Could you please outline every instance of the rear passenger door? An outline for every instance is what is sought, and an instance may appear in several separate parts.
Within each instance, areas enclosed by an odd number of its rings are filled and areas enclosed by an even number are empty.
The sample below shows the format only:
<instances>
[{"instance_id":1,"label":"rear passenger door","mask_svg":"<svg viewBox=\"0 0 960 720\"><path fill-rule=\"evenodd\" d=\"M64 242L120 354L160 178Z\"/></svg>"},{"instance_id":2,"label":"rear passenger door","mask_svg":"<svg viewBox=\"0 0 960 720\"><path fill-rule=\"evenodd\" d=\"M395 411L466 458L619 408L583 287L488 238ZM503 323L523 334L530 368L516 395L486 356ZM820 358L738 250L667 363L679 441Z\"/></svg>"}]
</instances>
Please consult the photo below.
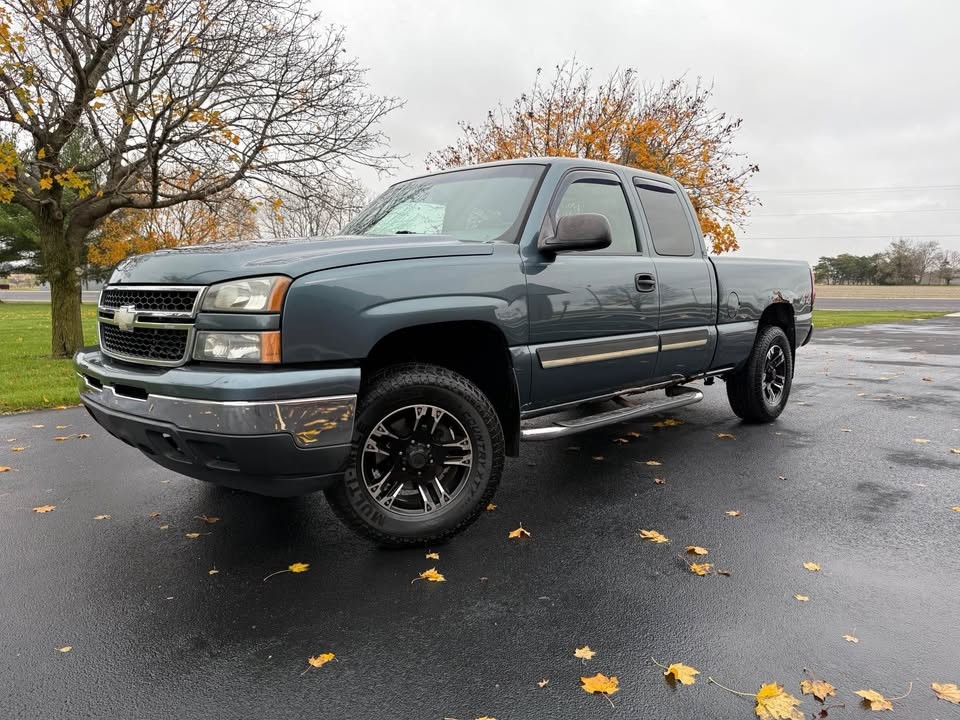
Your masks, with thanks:
<instances>
[{"instance_id":1,"label":"rear passenger door","mask_svg":"<svg viewBox=\"0 0 960 720\"><path fill-rule=\"evenodd\" d=\"M707 370L712 359L716 343L717 293L714 274L706 254L689 201L677 186L642 177L633 177L633 185L641 208L658 279L660 304L659 321L660 349L655 376L660 379L676 375L688 376Z\"/></svg>"},{"instance_id":2,"label":"rear passenger door","mask_svg":"<svg viewBox=\"0 0 960 720\"><path fill-rule=\"evenodd\" d=\"M655 371L658 348L657 328L658 312L655 269L651 258L641 254L636 233L634 204L627 197L632 190L618 173L594 169L570 171L560 180L540 233L552 233L558 218L573 214L594 213L605 215L612 229L612 245L606 249L579 252L539 253L525 259L531 343L534 355L531 409L596 396L620 388L645 384Z\"/></svg>"}]
</instances>

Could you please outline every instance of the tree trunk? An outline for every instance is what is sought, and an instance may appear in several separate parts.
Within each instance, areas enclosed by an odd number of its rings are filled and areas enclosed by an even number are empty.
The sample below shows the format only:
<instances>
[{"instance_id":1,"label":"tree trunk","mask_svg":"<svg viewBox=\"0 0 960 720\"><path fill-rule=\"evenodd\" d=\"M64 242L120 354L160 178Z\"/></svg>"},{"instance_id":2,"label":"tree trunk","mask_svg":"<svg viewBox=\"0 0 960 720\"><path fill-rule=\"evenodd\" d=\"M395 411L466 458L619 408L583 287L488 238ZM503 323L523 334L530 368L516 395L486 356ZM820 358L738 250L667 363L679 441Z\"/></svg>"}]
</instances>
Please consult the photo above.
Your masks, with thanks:
<instances>
[{"instance_id":1,"label":"tree trunk","mask_svg":"<svg viewBox=\"0 0 960 720\"><path fill-rule=\"evenodd\" d=\"M83 332L81 316L80 264L80 245L72 243L68 239L62 216L55 211L42 210L39 219L39 235L43 268L49 282L51 291L52 355L57 358L70 357L83 346Z\"/></svg>"}]
</instances>

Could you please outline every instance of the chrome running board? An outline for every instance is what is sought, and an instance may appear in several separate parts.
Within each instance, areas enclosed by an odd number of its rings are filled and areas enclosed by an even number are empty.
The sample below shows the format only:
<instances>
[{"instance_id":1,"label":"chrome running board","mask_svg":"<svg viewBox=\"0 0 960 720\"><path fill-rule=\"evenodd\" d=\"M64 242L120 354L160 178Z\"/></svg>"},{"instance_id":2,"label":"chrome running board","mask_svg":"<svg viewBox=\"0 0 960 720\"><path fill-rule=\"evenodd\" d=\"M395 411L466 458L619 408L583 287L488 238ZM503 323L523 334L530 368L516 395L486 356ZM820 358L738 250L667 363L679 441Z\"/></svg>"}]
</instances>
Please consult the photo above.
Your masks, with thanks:
<instances>
[{"instance_id":1,"label":"chrome running board","mask_svg":"<svg viewBox=\"0 0 960 720\"><path fill-rule=\"evenodd\" d=\"M521 429L521 441L537 441L554 439L630 420L673 410L699 402L703 399L703 393L698 389L686 386L674 386L669 389L670 396L664 401L640 405L628 404L624 407L570 420L558 420L547 426Z\"/></svg>"}]
</instances>

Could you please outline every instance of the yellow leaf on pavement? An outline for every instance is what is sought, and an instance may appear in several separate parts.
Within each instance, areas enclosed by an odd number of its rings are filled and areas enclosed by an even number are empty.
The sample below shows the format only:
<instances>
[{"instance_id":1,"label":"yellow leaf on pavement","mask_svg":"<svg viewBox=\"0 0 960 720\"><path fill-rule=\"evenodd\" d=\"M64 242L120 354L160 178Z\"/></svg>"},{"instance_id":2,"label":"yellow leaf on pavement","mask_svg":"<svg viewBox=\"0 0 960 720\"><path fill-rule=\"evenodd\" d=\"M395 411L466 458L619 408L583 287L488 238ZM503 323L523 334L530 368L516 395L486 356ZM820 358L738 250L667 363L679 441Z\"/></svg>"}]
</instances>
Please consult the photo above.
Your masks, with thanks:
<instances>
[{"instance_id":1,"label":"yellow leaf on pavement","mask_svg":"<svg viewBox=\"0 0 960 720\"><path fill-rule=\"evenodd\" d=\"M869 706L870 710L875 711L893 710L893 706L891 701L887 699L881 694L871 689L856 691L855 694L863 698L863 703Z\"/></svg>"},{"instance_id":2,"label":"yellow leaf on pavement","mask_svg":"<svg viewBox=\"0 0 960 720\"><path fill-rule=\"evenodd\" d=\"M665 543L669 542L669 539L658 531L654 530L642 529L638 531L641 538L655 543Z\"/></svg>"},{"instance_id":3,"label":"yellow leaf on pavement","mask_svg":"<svg viewBox=\"0 0 960 720\"><path fill-rule=\"evenodd\" d=\"M215 569L212 569L208 570L208 575L212 575L211 576L219 573L219 570Z\"/></svg>"},{"instance_id":4,"label":"yellow leaf on pavement","mask_svg":"<svg viewBox=\"0 0 960 720\"><path fill-rule=\"evenodd\" d=\"M931 442L930 441L929 439L921 438L914 438L913 442L917 443L924 444Z\"/></svg>"},{"instance_id":5,"label":"yellow leaf on pavement","mask_svg":"<svg viewBox=\"0 0 960 720\"><path fill-rule=\"evenodd\" d=\"M581 686L583 690L589 693L611 695L619 690L618 678L615 676L608 677L602 673L598 673L594 676L590 677L581 677Z\"/></svg>"},{"instance_id":6,"label":"yellow leaf on pavement","mask_svg":"<svg viewBox=\"0 0 960 720\"><path fill-rule=\"evenodd\" d=\"M514 530L508 533L508 539L521 539L524 537L531 537L531 533L524 528L521 526Z\"/></svg>"},{"instance_id":7,"label":"yellow leaf on pavement","mask_svg":"<svg viewBox=\"0 0 960 720\"><path fill-rule=\"evenodd\" d=\"M438 560L441 558L440 557L439 553L433 552L429 553L426 553L425 556L426 559Z\"/></svg>"},{"instance_id":8,"label":"yellow leaf on pavement","mask_svg":"<svg viewBox=\"0 0 960 720\"><path fill-rule=\"evenodd\" d=\"M445 582L446 580L443 574L439 573L435 568L431 568L424 571L412 582L419 580L426 580L430 582Z\"/></svg>"},{"instance_id":9,"label":"yellow leaf on pavement","mask_svg":"<svg viewBox=\"0 0 960 720\"><path fill-rule=\"evenodd\" d=\"M220 518L216 516L209 516L202 514L194 517L201 520L208 524L214 524L220 520Z\"/></svg>"},{"instance_id":10,"label":"yellow leaf on pavement","mask_svg":"<svg viewBox=\"0 0 960 720\"><path fill-rule=\"evenodd\" d=\"M931 687L939 699L960 705L960 688L957 684L951 683L946 684L936 683L932 683Z\"/></svg>"},{"instance_id":11,"label":"yellow leaf on pavement","mask_svg":"<svg viewBox=\"0 0 960 720\"><path fill-rule=\"evenodd\" d=\"M794 597L797 600L801 602L805 602L809 601L809 597L804 595L795 594Z\"/></svg>"},{"instance_id":12,"label":"yellow leaf on pavement","mask_svg":"<svg viewBox=\"0 0 960 720\"><path fill-rule=\"evenodd\" d=\"M695 683L695 676L699 674L699 671L692 667L679 663L672 663L664 673L666 677L684 685L691 685Z\"/></svg>"},{"instance_id":13,"label":"yellow leaf on pavement","mask_svg":"<svg viewBox=\"0 0 960 720\"><path fill-rule=\"evenodd\" d=\"M709 574L712 572L713 566L711 563L694 563L689 565L690 571L699 576L704 576Z\"/></svg>"},{"instance_id":14,"label":"yellow leaf on pavement","mask_svg":"<svg viewBox=\"0 0 960 720\"><path fill-rule=\"evenodd\" d=\"M62 646L64 647L57 648L58 652L65 653L72 651L73 647L68 645L69 646Z\"/></svg>"},{"instance_id":15,"label":"yellow leaf on pavement","mask_svg":"<svg viewBox=\"0 0 960 720\"><path fill-rule=\"evenodd\" d=\"M491 503L486 506L486 510L488 511L492 511L496 509L497 505Z\"/></svg>"},{"instance_id":16,"label":"yellow leaf on pavement","mask_svg":"<svg viewBox=\"0 0 960 720\"><path fill-rule=\"evenodd\" d=\"M821 570L821 565L810 561L803 562L803 567L808 570L813 572L817 572Z\"/></svg>"},{"instance_id":17,"label":"yellow leaf on pavement","mask_svg":"<svg viewBox=\"0 0 960 720\"><path fill-rule=\"evenodd\" d=\"M8 466L0 466L0 473L8 472L12 470L12 468Z\"/></svg>"},{"instance_id":18,"label":"yellow leaf on pavement","mask_svg":"<svg viewBox=\"0 0 960 720\"><path fill-rule=\"evenodd\" d=\"M796 706L800 704L800 700L791 695L784 690L783 686L777 683L769 683L762 686L755 697L756 703L755 713L762 720L804 720L804 715Z\"/></svg>"},{"instance_id":19,"label":"yellow leaf on pavement","mask_svg":"<svg viewBox=\"0 0 960 720\"><path fill-rule=\"evenodd\" d=\"M575 649L574 656L578 658L587 660L591 659L596 655L596 651L591 650L589 646L587 645L582 647Z\"/></svg>"},{"instance_id":20,"label":"yellow leaf on pavement","mask_svg":"<svg viewBox=\"0 0 960 720\"><path fill-rule=\"evenodd\" d=\"M708 550L704 547L691 545L686 547L686 552L689 554L700 555L704 555L708 554Z\"/></svg>"},{"instance_id":21,"label":"yellow leaf on pavement","mask_svg":"<svg viewBox=\"0 0 960 720\"><path fill-rule=\"evenodd\" d=\"M653 427L671 427L678 426L684 424L682 420L671 418L667 418L667 419L654 423Z\"/></svg>"},{"instance_id":22,"label":"yellow leaf on pavement","mask_svg":"<svg viewBox=\"0 0 960 720\"><path fill-rule=\"evenodd\" d=\"M663 463L653 460L647 460L645 464L649 466L661 466L662 464Z\"/></svg>"},{"instance_id":23,"label":"yellow leaf on pavement","mask_svg":"<svg viewBox=\"0 0 960 720\"><path fill-rule=\"evenodd\" d=\"M94 515L94 520L100 521L113 519L112 518L112 516L108 514L103 514L95 516Z\"/></svg>"},{"instance_id":24,"label":"yellow leaf on pavement","mask_svg":"<svg viewBox=\"0 0 960 720\"><path fill-rule=\"evenodd\" d=\"M11 450L13 452L22 452L26 450L28 448L25 446L20 446L16 447L12 447Z\"/></svg>"},{"instance_id":25,"label":"yellow leaf on pavement","mask_svg":"<svg viewBox=\"0 0 960 720\"><path fill-rule=\"evenodd\" d=\"M301 573L307 571L309 568L309 564L300 562L296 562L288 566L288 570L293 573Z\"/></svg>"},{"instance_id":26,"label":"yellow leaf on pavement","mask_svg":"<svg viewBox=\"0 0 960 720\"><path fill-rule=\"evenodd\" d=\"M335 653L323 653L317 656L308 658L309 665L314 668L319 668L321 667L335 658Z\"/></svg>"},{"instance_id":27,"label":"yellow leaf on pavement","mask_svg":"<svg viewBox=\"0 0 960 720\"><path fill-rule=\"evenodd\" d=\"M56 506L52 505L44 505L38 506L33 508L33 512L38 513L46 513L50 512L54 510Z\"/></svg>"},{"instance_id":28,"label":"yellow leaf on pavement","mask_svg":"<svg viewBox=\"0 0 960 720\"><path fill-rule=\"evenodd\" d=\"M960 506L953 506L955 507L951 507L950 509L956 512L960 512Z\"/></svg>"},{"instance_id":29,"label":"yellow leaf on pavement","mask_svg":"<svg viewBox=\"0 0 960 720\"><path fill-rule=\"evenodd\" d=\"M737 510L727 510L729 511L725 511L725 514L732 517L739 517L741 514L741 512Z\"/></svg>"},{"instance_id":30,"label":"yellow leaf on pavement","mask_svg":"<svg viewBox=\"0 0 960 720\"><path fill-rule=\"evenodd\" d=\"M716 438L723 439L736 439L736 436L734 434L726 433L718 433Z\"/></svg>"},{"instance_id":31,"label":"yellow leaf on pavement","mask_svg":"<svg viewBox=\"0 0 960 720\"><path fill-rule=\"evenodd\" d=\"M951 448L949 449L950 453L960 455L960 448Z\"/></svg>"},{"instance_id":32,"label":"yellow leaf on pavement","mask_svg":"<svg viewBox=\"0 0 960 720\"><path fill-rule=\"evenodd\" d=\"M541 679L543 680L537 682L537 685L541 688L545 687L549 682L549 679Z\"/></svg>"},{"instance_id":33,"label":"yellow leaf on pavement","mask_svg":"<svg viewBox=\"0 0 960 720\"><path fill-rule=\"evenodd\" d=\"M196 532L192 532L188 533L185 533L185 537L192 539L195 539L200 537L200 533Z\"/></svg>"},{"instance_id":34,"label":"yellow leaf on pavement","mask_svg":"<svg viewBox=\"0 0 960 720\"><path fill-rule=\"evenodd\" d=\"M859 637L858 639L855 635L846 634L842 637L847 641L853 643L859 643Z\"/></svg>"},{"instance_id":35,"label":"yellow leaf on pavement","mask_svg":"<svg viewBox=\"0 0 960 720\"><path fill-rule=\"evenodd\" d=\"M800 684L801 690L803 694L812 695L822 702L829 696L835 696L836 692L833 685L823 680L813 680L803 679Z\"/></svg>"}]
</instances>

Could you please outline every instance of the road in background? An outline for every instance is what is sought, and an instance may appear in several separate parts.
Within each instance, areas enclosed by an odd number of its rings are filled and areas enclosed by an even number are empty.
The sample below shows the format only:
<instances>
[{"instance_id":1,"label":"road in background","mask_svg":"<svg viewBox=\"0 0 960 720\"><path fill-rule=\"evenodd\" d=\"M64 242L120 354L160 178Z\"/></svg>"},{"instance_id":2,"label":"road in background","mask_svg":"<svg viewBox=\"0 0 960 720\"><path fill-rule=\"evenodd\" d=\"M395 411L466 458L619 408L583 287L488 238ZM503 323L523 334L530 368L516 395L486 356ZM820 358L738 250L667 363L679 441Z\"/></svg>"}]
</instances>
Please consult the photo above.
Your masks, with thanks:
<instances>
[{"instance_id":1,"label":"road in background","mask_svg":"<svg viewBox=\"0 0 960 720\"><path fill-rule=\"evenodd\" d=\"M960 299L922 299L900 298L827 298L818 295L815 304L816 309L821 310L902 310L944 312L960 312Z\"/></svg>"},{"instance_id":2,"label":"road in background","mask_svg":"<svg viewBox=\"0 0 960 720\"><path fill-rule=\"evenodd\" d=\"M0 290L0 301L19 302L50 302L50 294L49 290ZM91 291L82 291L82 301L93 303L97 302L99 297L99 290L93 290Z\"/></svg>"},{"instance_id":3,"label":"road in background","mask_svg":"<svg viewBox=\"0 0 960 720\"><path fill-rule=\"evenodd\" d=\"M835 684L842 717L867 717L853 692L871 687L890 697L904 695L889 718L954 717L953 707L935 699L930 682L960 682L960 628L953 615L960 589L956 565L959 507L960 428L954 408L960 403L960 317L822 331L799 355L790 406L774 425L741 425L727 406L722 381L706 389L706 401L675 413L682 426L655 428L653 418L565 439L523 446L521 458L510 459L493 509L430 560L422 550L382 551L364 543L337 522L321 495L284 501L222 490L168 472L106 434L80 408L0 417L0 464L14 468L0 475L0 702L3 718L148 717L156 720L210 717L441 718L753 718L753 702L710 685L707 676L751 695L765 682L780 682L796 697L805 672ZM684 662L701 670L695 685L671 687L650 657L662 663ZM599 673L618 676L621 689L608 701L581 691L579 678ZM704 560L731 575L696 577L687 567L686 545L708 547ZM671 540L666 545L640 541L638 528L659 530ZM444 583L412 582L419 573L434 566L447 577ZM307 573L267 576L296 562L310 563ZM330 651L337 659L311 670L306 659ZM517 541L506 536L521 523L533 536ZM805 718L820 710L811 696L802 696ZM598 653L587 662L572 656L584 644ZM806 560L822 564L820 573L803 569ZM30 508L50 504L54 511L37 515Z\"/></svg>"}]
</instances>

